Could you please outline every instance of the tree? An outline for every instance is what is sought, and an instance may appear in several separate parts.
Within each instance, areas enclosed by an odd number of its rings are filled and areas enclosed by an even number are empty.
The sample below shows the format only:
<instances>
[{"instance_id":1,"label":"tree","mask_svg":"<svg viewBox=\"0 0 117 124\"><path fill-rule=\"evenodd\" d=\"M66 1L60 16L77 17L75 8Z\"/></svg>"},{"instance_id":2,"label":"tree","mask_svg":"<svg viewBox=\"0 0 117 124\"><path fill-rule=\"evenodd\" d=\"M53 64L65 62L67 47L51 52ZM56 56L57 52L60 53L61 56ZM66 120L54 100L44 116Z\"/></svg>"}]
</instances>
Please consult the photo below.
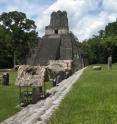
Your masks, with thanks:
<instances>
[{"instance_id":1,"label":"tree","mask_svg":"<svg viewBox=\"0 0 117 124\"><path fill-rule=\"evenodd\" d=\"M10 43L11 39L11 33L6 29L2 26L0 24L0 67L4 67L8 65L10 65L7 67L11 67L12 65L12 59L11 55L9 51L11 50L10 45L11 47ZM8 64L9 63L11 64Z\"/></svg>"},{"instance_id":2,"label":"tree","mask_svg":"<svg viewBox=\"0 0 117 124\"><path fill-rule=\"evenodd\" d=\"M25 14L21 12L14 11L12 12L5 13L7 12L5 12L0 15L0 23L3 28L8 31L9 31L10 35L10 39L11 39L9 42L9 48L11 48L10 51L12 55L12 57L14 60L14 66L17 63L21 64L25 62L26 61L22 58L26 58L26 54L27 55L29 51L31 46L33 46L33 43L34 45L37 38L36 26L34 21L29 19L28 20Z\"/></svg>"},{"instance_id":3,"label":"tree","mask_svg":"<svg viewBox=\"0 0 117 124\"><path fill-rule=\"evenodd\" d=\"M87 56L88 59L90 64L103 63L107 63L107 60L108 56L112 55L113 59L113 62L117 62L117 20L116 22L110 23L105 27L105 30L101 30L99 31L99 35L89 39L86 41L81 43L80 45L82 50Z\"/></svg>"},{"instance_id":4,"label":"tree","mask_svg":"<svg viewBox=\"0 0 117 124\"><path fill-rule=\"evenodd\" d=\"M105 34L106 36L111 35L116 35L117 33L117 20L116 22L110 23L105 27Z\"/></svg>"}]
</instances>

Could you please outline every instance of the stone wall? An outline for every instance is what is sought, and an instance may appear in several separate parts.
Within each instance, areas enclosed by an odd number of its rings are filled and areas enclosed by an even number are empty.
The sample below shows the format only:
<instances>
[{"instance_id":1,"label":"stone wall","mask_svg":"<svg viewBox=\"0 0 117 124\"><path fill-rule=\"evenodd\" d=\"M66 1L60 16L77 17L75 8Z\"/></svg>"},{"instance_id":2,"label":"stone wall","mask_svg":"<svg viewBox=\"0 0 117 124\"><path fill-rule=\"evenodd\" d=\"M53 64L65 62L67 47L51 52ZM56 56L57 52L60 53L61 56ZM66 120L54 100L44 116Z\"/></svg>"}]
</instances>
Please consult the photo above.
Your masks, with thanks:
<instances>
[{"instance_id":1,"label":"stone wall","mask_svg":"<svg viewBox=\"0 0 117 124\"><path fill-rule=\"evenodd\" d=\"M63 34L67 34L69 31L68 21L67 14L64 10L63 12L61 11L56 11L58 12L53 12L51 15L50 23L48 27L47 25L45 28L45 35L51 35L55 34L55 35L59 34L59 35Z\"/></svg>"},{"instance_id":2,"label":"stone wall","mask_svg":"<svg viewBox=\"0 0 117 124\"><path fill-rule=\"evenodd\" d=\"M53 28L68 28L68 20L66 11L61 12L63 11L56 11L58 12L53 12L51 15L50 25L49 26Z\"/></svg>"},{"instance_id":3,"label":"stone wall","mask_svg":"<svg viewBox=\"0 0 117 124\"><path fill-rule=\"evenodd\" d=\"M54 29L48 28L50 29L45 29L45 35L57 35L68 34L69 33L68 29L63 28L59 29ZM57 30L57 34L56 32Z\"/></svg>"},{"instance_id":4,"label":"stone wall","mask_svg":"<svg viewBox=\"0 0 117 124\"><path fill-rule=\"evenodd\" d=\"M51 68L55 69L53 68L57 69L58 68L62 70L71 70L72 68L72 60L49 60L49 63L48 68L53 69Z\"/></svg>"}]
</instances>

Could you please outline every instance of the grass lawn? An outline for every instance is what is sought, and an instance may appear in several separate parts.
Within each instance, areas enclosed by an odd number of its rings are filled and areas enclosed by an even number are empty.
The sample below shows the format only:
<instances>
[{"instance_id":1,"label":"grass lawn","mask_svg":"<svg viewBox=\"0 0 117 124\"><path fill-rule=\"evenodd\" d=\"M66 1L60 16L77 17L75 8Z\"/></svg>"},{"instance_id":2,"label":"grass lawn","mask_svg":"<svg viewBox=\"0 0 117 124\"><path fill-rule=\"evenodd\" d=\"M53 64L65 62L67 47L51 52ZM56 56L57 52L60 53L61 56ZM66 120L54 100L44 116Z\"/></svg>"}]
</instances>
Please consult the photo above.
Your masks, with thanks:
<instances>
[{"instance_id":1,"label":"grass lawn","mask_svg":"<svg viewBox=\"0 0 117 124\"><path fill-rule=\"evenodd\" d=\"M100 65L104 68L100 71L96 71L92 70L92 66L91 66L86 69L84 73L81 77L79 81L74 85L72 89L65 98L62 102L59 107L54 113L50 119L48 124L117 124L117 64L115 64L114 63L113 68L110 72L109 70L108 72L107 65Z\"/></svg>"},{"instance_id":2,"label":"grass lawn","mask_svg":"<svg viewBox=\"0 0 117 124\"><path fill-rule=\"evenodd\" d=\"M0 122L12 115L19 111L21 109L17 107L19 100L19 91L18 89L14 84L16 76L16 72L13 70L9 73L10 75L10 83L9 81L10 85L8 86L2 86L1 83L2 83L0 80ZM2 72L0 72L0 75L2 75Z\"/></svg>"}]
</instances>

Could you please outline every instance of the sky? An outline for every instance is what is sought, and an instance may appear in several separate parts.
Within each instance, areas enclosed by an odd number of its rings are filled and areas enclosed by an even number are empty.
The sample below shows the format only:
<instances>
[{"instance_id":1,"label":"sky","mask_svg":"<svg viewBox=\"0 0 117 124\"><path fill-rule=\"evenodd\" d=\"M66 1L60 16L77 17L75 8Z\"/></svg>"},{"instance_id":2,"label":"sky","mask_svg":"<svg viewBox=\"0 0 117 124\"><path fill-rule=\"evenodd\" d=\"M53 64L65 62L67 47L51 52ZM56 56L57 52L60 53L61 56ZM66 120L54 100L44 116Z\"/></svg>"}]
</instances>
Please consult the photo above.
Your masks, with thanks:
<instances>
[{"instance_id":1,"label":"sky","mask_svg":"<svg viewBox=\"0 0 117 124\"><path fill-rule=\"evenodd\" d=\"M66 10L68 14L69 24L70 30L78 37L79 41L83 42L82 41L90 38L98 34L99 30L103 30L108 23L113 22L117 20L117 0L0 0L0 13L4 12L15 11L20 11L26 13L27 17L35 21L35 22L37 26L37 30L39 34L39 36L43 36L44 34L44 28L49 24L50 20L50 14L54 11L62 10L62 11Z\"/></svg>"}]
</instances>

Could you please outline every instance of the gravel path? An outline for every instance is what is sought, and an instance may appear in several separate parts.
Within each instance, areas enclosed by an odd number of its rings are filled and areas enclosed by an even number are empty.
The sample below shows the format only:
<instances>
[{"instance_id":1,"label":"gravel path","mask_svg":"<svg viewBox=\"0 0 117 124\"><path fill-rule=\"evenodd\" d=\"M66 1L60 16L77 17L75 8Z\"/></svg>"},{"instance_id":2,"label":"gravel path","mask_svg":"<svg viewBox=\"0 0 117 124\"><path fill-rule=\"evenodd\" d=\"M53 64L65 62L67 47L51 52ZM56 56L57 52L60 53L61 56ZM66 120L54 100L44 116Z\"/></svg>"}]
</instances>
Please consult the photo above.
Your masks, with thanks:
<instances>
[{"instance_id":1,"label":"gravel path","mask_svg":"<svg viewBox=\"0 0 117 124\"><path fill-rule=\"evenodd\" d=\"M59 105L62 100L63 98L64 100L65 95L69 92L72 86L79 78L83 72L85 68L83 69L78 71L71 76L67 79L63 80L58 86L53 88L50 90L49 91L51 94L52 95L44 100L42 100L35 104L31 105L28 106L13 116L1 123L2 124L46 124L49 118L52 114L55 109L58 108Z\"/></svg>"}]
</instances>

